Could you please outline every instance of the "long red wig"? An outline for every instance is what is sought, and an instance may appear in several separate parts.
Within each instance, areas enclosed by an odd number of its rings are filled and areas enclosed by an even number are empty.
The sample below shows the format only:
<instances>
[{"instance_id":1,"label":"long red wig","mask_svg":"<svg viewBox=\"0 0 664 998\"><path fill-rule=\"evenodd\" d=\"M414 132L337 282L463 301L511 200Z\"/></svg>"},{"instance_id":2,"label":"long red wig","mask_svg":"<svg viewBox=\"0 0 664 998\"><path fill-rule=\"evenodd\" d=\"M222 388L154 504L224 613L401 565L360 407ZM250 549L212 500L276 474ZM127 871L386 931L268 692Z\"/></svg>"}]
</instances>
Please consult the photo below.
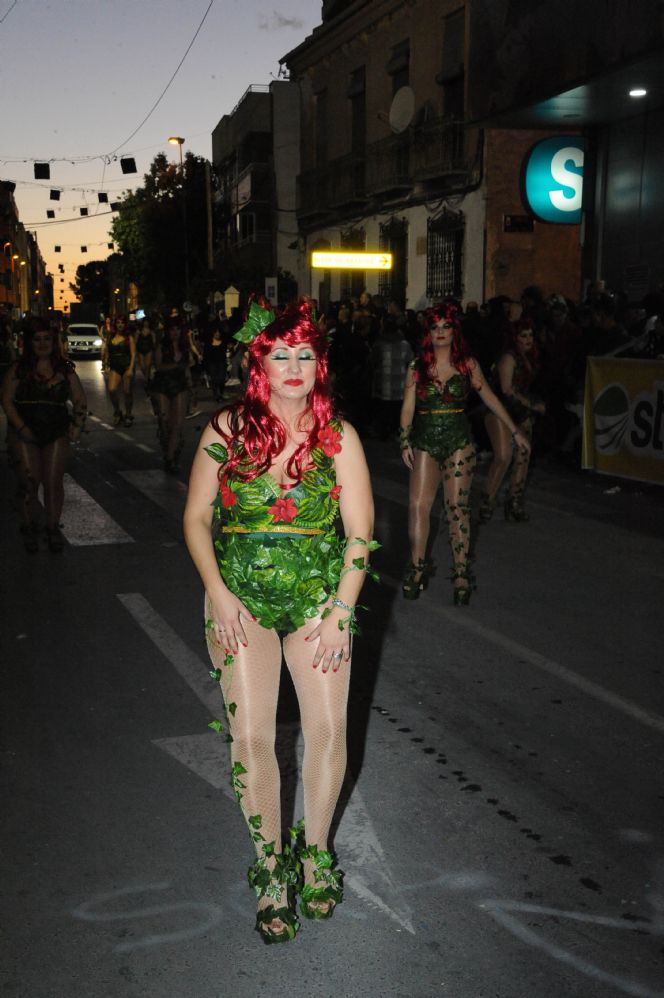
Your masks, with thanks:
<instances>
[{"instance_id":1,"label":"long red wig","mask_svg":"<svg viewBox=\"0 0 664 998\"><path fill-rule=\"evenodd\" d=\"M507 341L506 350L514 355L524 357L528 365L533 369L537 367L539 363L539 348L535 336L534 324L529 317L522 318L510 323ZM532 349L525 354L522 354L518 343L518 336L525 331L529 331L533 333L533 344Z\"/></svg>"},{"instance_id":2,"label":"long red wig","mask_svg":"<svg viewBox=\"0 0 664 998\"><path fill-rule=\"evenodd\" d=\"M44 320L34 319L23 334L22 355L17 366L17 377L36 377L37 358L34 349L33 342L35 334L45 332L51 333L52 349L50 360L54 374L60 373L66 376L75 370L75 365L62 354L59 331Z\"/></svg>"},{"instance_id":3,"label":"long red wig","mask_svg":"<svg viewBox=\"0 0 664 998\"><path fill-rule=\"evenodd\" d=\"M329 423L333 413L328 381L327 338L313 320L311 303L302 299L286 306L249 344L248 382L243 398L229 408L230 434L220 427L219 420L222 410L212 419L212 425L224 440L229 453L229 461L220 473L223 478L227 476L249 481L267 472L286 445L286 433L283 424L269 408L270 386L262 361L273 348L276 340L280 338L289 348L305 344L310 345L316 357L315 382L299 421L299 428L307 430L307 436L288 461L285 472L296 482L313 466L310 455L317 443L319 432Z\"/></svg>"},{"instance_id":4,"label":"long red wig","mask_svg":"<svg viewBox=\"0 0 664 998\"><path fill-rule=\"evenodd\" d=\"M467 378L471 375L470 359L462 333L458 306L453 303L444 303L427 308L424 313L424 334L418 356L415 365L415 377L417 385L417 393L420 398L424 396L427 383L436 381L432 374L435 369L435 355L431 331L435 325L441 321L448 322L453 326L453 335L450 350L450 360L453 367Z\"/></svg>"}]
</instances>

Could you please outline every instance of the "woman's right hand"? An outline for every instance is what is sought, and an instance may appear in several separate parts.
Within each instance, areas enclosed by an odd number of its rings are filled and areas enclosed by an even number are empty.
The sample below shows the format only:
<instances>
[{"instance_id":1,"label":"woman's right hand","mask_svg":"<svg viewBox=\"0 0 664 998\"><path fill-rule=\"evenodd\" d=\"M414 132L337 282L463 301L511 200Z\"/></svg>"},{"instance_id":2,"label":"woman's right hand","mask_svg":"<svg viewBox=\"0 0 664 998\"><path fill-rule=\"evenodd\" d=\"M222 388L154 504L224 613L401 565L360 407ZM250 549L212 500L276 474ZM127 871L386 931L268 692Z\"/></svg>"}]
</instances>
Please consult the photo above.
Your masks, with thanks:
<instances>
[{"instance_id":1,"label":"woman's right hand","mask_svg":"<svg viewBox=\"0 0 664 998\"><path fill-rule=\"evenodd\" d=\"M237 654L239 643L246 647L248 643L242 623L242 619L255 621L255 618L240 599L228 590L223 594L216 597L214 601L210 598L210 605L214 636L227 652Z\"/></svg>"},{"instance_id":2,"label":"woman's right hand","mask_svg":"<svg viewBox=\"0 0 664 998\"><path fill-rule=\"evenodd\" d=\"M412 447L409 445L402 449L401 453L402 459L407 468L411 471L413 470L414 458Z\"/></svg>"},{"instance_id":3,"label":"woman's right hand","mask_svg":"<svg viewBox=\"0 0 664 998\"><path fill-rule=\"evenodd\" d=\"M26 425L28 424L23 424L20 430L16 431L19 440L25 443L33 443L37 441L31 429Z\"/></svg>"}]
</instances>

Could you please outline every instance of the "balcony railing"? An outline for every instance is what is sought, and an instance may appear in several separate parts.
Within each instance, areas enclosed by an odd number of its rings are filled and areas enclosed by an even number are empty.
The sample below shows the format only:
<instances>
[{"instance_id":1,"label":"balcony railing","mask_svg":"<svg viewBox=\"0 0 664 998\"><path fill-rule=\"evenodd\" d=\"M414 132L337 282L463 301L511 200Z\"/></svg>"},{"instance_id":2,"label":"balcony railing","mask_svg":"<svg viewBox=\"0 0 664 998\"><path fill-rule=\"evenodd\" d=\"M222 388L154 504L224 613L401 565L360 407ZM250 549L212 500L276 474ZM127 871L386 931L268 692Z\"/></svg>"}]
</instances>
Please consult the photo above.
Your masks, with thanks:
<instances>
[{"instance_id":1,"label":"balcony railing","mask_svg":"<svg viewBox=\"0 0 664 998\"><path fill-rule=\"evenodd\" d=\"M445 119L438 119L420 126L412 133L411 160L412 171L414 180L433 180L467 172L468 166L465 151L465 132L463 124Z\"/></svg>"},{"instance_id":2,"label":"balcony railing","mask_svg":"<svg viewBox=\"0 0 664 998\"><path fill-rule=\"evenodd\" d=\"M329 165L329 204L336 208L356 205L366 200L365 165L365 159L352 154L333 160Z\"/></svg>"},{"instance_id":3,"label":"balcony railing","mask_svg":"<svg viewBox=\"0 0 664 998\"><path fill-rule=\"evenodd\" d=\"M367 192L372 195L389 195L408 190L413 184L410 167L410 151L411 137L409 132L397 135L393 135L367 146Z\"/></svg>"},{"instance_id":4,"label":"balcony railing","mask_svg":"<svg viewBox=\"0 0 664 998\"><path fill-rule=\"evenodd\" d=\"M467 156L464 125L448 118L430 121L397 135L391 135L367 146L365 158L348 155L298 175L298 217L305 225L317 223L324 219L358 207L370 199L396 199L411 191L416 183L442 189L470 173L471 167Z\"/></svg>"}]
</instances>

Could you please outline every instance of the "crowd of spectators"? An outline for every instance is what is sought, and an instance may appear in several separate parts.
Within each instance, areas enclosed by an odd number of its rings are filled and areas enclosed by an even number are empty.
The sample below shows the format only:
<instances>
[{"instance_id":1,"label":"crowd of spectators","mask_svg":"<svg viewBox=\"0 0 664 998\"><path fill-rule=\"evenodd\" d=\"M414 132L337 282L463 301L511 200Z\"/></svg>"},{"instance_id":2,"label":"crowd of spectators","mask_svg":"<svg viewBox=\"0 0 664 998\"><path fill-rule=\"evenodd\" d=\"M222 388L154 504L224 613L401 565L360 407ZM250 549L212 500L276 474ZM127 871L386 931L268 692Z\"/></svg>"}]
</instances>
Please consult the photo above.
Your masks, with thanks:
<instances>
[{"instance_id":1,"label":"crowd of spectators","mask_svg":"<svg viewBox=\"0 0 664 998\"><path fill-rule=\"evenodd\" d=\"M501 295L483 304L469 300L461 310L463 333L470 353L475 356L488 379L495 377L495 365L509 342L511 324L521 319L531 323L534 332L538 358L537 394L546 402L546 414L538 418L535 434L536 452L571 453L578 447L587 357L596 356L655 359L664 357L664 290L649 294L637 305L607 290L601 281L591 286L583 302L576 303L559 294L544 295L536 285L525 288L517 300ZM398 303L365 293L332 305L319 320L325 323L331 338L329 360L338 406L363 436L386 438L396 434L406 368L418 350L422 334L423 313L402 309ZM479 417L474 428L481 448L489 448Z\"/></svg>"},{"instance_id":2,"label":"crowd of spectators","mask_svg":"<svg viewBox=\"0 0 664 998\"><path fill-rule=\"evenodd\" d=\"M535 449L541 452L573 452L578 444L587 357L595 356L656 359L664 357L664 287L635 304L622 295L611 293L600 280L591 286L580 304L556 293L545 296L537 286L526 287L517 300L502 294L482 304L470 300L461 306L462 330L470 353L476 357L487 378L492 379L497 361L508 344L511 324L521 319L530 322L534 331L538 357L537 393L546 402L546 414L536 420ZM397 434L406 368L418 351L422 335L423 311L404 310L398 302L365 292L335 303L316 315L330 336L329 369L338 407L364 437L391 438ZM242 386L246 370L245 348L232 337L243 321L240 309L230 316L208 314L204 308L194 317L187 317L193 385L204 383L220 403L229 388L232 394ZM12 337L8 322L0 323L0 365L8 365L17 336ZM157 341L166 320L157 314L150 317ZM481 449L488 446L479 417L474 428ZM66 330L62 330L63 346L66 351Z\"/></svg>"}]
</instances>

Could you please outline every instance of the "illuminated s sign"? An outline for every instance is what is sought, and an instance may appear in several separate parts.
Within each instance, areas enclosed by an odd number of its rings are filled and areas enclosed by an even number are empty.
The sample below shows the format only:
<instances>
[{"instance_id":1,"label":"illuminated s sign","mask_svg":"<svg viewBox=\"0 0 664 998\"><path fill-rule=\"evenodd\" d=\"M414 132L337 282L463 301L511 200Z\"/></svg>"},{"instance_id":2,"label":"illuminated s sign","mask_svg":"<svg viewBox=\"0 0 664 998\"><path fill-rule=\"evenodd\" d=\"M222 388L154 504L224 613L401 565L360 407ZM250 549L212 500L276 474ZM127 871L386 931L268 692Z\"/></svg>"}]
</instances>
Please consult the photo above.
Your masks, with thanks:
<instances>
[{"instance_id":1,"label":"illuminated s sign","mask_svg":"<svg viewBox=\"0 0 664 998\"><path fill-rule=\"evenodd\" d=\"M539 221L567 224L577 224L581 222L582 210L584 153L584 139L579 136L557 136L539 141L531 150L524 164L522 183L526 205Z\"/></svg>"},{"instance_id":2,"label":"illuminated s sign","mask_svg":"<svg viewBox=\"0 0 664 998\"><path fill-rule=\"evenodd\" d=\"M339 252L313 252L311 263L312 268L333 269L374 270L390 270L392 266L392 253Z\"/></svg>"}]
</instances>

